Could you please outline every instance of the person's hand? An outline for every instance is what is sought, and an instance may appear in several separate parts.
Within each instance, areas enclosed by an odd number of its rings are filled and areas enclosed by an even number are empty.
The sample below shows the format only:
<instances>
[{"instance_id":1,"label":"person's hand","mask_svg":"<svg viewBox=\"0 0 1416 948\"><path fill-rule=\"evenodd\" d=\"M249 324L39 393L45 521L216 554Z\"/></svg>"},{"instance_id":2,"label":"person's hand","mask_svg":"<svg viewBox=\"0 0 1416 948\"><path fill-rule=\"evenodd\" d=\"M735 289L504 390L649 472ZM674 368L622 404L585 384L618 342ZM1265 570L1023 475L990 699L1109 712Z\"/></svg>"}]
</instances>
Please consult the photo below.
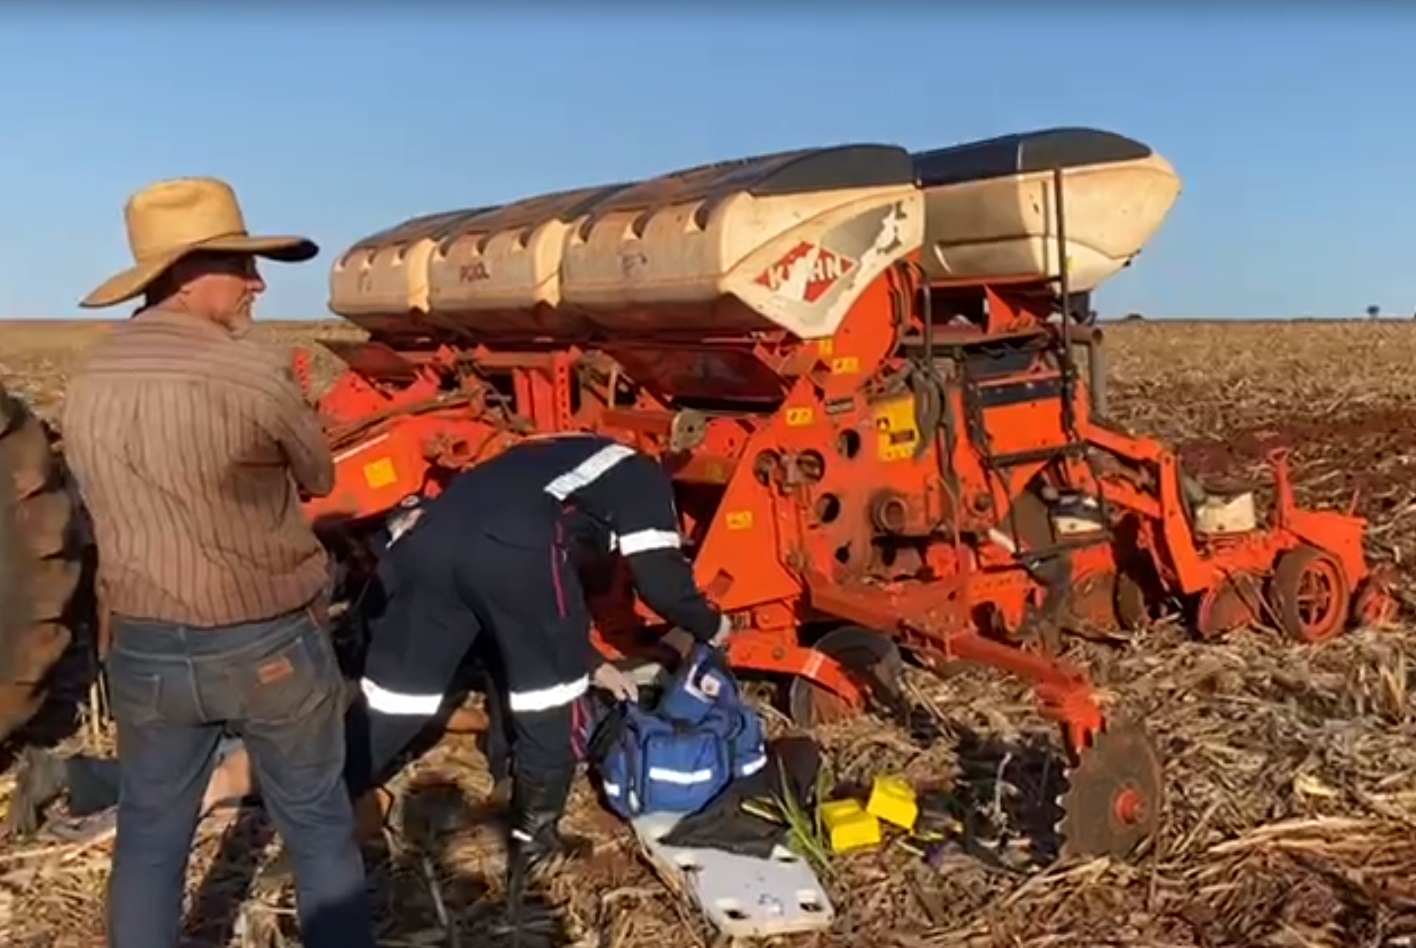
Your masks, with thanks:
<instances>
[{"instance_id":1,"label":"person's hand","mask_svg":"<svg viewBox=\"0 0 1416 948\"><path fill-rule=\"evenodd\" d=\"M633 678L610 663L606 662L601 664L594 672L592 679L595 686L611 693L618 701L635 701L638 697L637 686Z\"/></svg>"}]
</instances>

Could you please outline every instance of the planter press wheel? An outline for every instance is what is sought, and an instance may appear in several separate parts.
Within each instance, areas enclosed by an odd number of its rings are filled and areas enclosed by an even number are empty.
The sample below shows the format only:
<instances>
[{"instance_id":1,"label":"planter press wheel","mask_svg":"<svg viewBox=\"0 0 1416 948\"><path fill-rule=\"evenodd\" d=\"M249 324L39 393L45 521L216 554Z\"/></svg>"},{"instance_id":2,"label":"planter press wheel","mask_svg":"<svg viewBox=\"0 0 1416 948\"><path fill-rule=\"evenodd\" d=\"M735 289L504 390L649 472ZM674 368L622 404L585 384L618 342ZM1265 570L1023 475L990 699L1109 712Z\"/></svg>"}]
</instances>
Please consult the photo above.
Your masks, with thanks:
<instances>
[{"instance_id":1,"label":"planter press wheel","mask_svg":"<svg viewBox=\"0 0 1416 948\"><path fill-rule=\"evenodd\" d=\"M83 577L82 508L42 423L24 403L0 388L0 742L5 741L34 718L53 688L52 676L73 639L73 605Z\"/></svg>"},{"instance_id":2,"label":"planter press wheel","mask_svg":"<svg viewBox=\"0 0 1416 948\"><path fill-rule=\"evenodd\" d=\"M859 626L846 625L830 630L814 644L813 648L834 659L844 667L854 683L869 696L889 702L900 697L903 661L896 644L885 635ZM805 677L797 676L792 679L787 689L787 708L794 724L805 729L838 722L856 714L842 699Z\"/></svg>"},{"instance_id":3,"label":"planter press wheel","mask_svg":"<svg viewBox=\"0 0 1416 948\"><path fill-rule=\"evenodd\" d=\"M1281 630L1293 640L1310 644L1320 643L1341 635L1347 623L1351 604L1351 587L1341 563L1334 557L1312 546L1301 545L1283 554L1278 561L1271 583L1271 598Z\"/></svg>"}]
</instances>

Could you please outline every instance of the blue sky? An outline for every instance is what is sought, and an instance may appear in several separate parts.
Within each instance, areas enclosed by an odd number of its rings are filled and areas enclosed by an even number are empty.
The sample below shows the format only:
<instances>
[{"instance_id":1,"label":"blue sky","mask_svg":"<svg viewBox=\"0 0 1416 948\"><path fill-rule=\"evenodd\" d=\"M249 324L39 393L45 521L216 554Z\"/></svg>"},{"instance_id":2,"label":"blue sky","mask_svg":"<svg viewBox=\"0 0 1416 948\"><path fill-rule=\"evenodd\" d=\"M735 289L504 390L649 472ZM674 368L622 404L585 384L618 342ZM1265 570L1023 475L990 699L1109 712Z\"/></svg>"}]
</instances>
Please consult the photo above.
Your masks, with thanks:
<instances>
[{"instance_id":1,"label":"blue sky","mask_svg":"<svg viewBox=\"0 0 1416 948\"><path fill-rule=\"evenodd\" d=\"M1137 310L1158 316L1351 316L1373 303L1404 317L1416 310L1416 76L1411 65L1416 9L1393 4L1175 4L1144 13L1139 3L991 4L986 15L939 3L712 4L710 12L673 14L667 4L607 4L580 14L568 3L527 3L515 19L492 5L289 4L138 5L54 4L67 15L12 7L0 37L0 319L82 316L76 300L128 261L121 212L127 194L156 178L212 174L235 184L253 230L306 232L322 244L322 256L304 266L267 265L263 318L324 317L327 266L353 240L409 216L779 149L852 140L879 140L921 149L1055 124L1099 125L1144 140L1172 160L1186 188L1162 231L1132 267L1102 288L1095 302L1105 314Z\"/></svg>"}]
</instances>

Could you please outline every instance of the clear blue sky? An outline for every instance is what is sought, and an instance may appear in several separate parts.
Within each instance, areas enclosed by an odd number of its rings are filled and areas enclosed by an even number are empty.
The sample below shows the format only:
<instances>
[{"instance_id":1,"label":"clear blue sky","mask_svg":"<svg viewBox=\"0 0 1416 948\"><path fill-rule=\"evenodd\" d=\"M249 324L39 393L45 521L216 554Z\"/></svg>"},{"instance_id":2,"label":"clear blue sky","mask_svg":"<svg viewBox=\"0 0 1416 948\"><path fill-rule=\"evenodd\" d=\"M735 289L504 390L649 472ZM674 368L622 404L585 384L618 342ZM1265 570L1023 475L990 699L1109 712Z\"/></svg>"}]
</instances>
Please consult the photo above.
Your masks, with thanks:
<instances>
[{"instance_id":1,"label":"clear blue sky","mask_svg":"<svg viewBox=\"0 0 1416 948\"><path fill-rule=\"evenodd\" d=\"M190 174L225 176L238 188L253 230L306 232L322 244L322 256L305 266L268 265L263 318L323 317L328 264L352 240L409 216L779 149L852 140L879 140L921 149L1053 124L1095 125L1138 137L1168 156L1185 180L1185 191L1162 231L1132 268L1102 288L1096 301L1104 313L1205 316L1359 315L1369 302L1408 317L1416 306L1416 9L1394 4L1179 3L1149 14L1137 3L990 4L988 15L925 2L711 4L704 13L672 14L669 4L594 4L595 14L542 0L514 19L499 5L289 4L198 5L57 3L48 17L34 4L8 10L0 34L0 318L81 316L76 300L128 260L120 209L129 192L157 178Z\"/></svg>"}]
</instances>

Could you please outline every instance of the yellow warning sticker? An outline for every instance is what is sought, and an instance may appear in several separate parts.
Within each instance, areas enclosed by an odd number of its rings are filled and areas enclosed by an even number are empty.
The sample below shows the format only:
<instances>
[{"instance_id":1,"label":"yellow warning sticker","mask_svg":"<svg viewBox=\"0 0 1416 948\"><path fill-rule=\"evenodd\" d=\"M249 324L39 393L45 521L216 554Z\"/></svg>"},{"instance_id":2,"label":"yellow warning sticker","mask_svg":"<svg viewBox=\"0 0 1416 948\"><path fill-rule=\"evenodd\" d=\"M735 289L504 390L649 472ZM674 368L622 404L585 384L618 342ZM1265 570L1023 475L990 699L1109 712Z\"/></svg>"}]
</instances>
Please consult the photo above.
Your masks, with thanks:
<instances>
[{"instance_id":1,"label":"yellow warning sticker","mask_svg":"<svg viewBox=\"0 0 1416 948\"><path fill-rule=\"evenodd\" d=\"M894 461L911 458L920 437L915 419L915 407L913 397L907 396L880 403L875 408L875 424L878 436L878 456L883 461Z\"/></svg>"},{"instance_id":2,"label":"yellow warning sticker","mask_svg":"<svg viewBox=\"0 0 1416 948\"><path fill-rule=\"evenodd\" d=\"M793 427L805 426L812 423L814 419L814 409L810 407L797 407L793 408L788 408L786 412L786 425Z\"/></svg>"},{"instance_id":3,"label":"yellow warning sticker","mask_svg":"<svg viewBox=\"0 0 1416 948\"><path fill-rule=\"evenodd\" d=\"M832 374L842 375L855 374L859 372L859 361L857 356L844 356L833 359L830 365Z\"/></svg>"},{"instance_id":4,"label":"yellow warning sticker","mask_svg":"<svg viewBox=\"0 0 1416 948\"><path fill-rule=\"evenodd\" d=\"M740 531L749 529L753 526L754 520L753 512L751 510L727 511L725 518L727 529L731 531Z\"/></svg>"},{"instance_id":5,"label":"yellow warning sticker","mask_svg":"<svg viewBox=\"0 0 1416 948\"><path fill-rule=\"evenodd\" d=\"M397 474L391 458L384 457L364 465L363 472L367 485L372 488L380 488L395 483L397 479Z\"/></svg>"},{"instance_id":6,"label":"yellow warning sticker","mask_svg":"<svg viewBox=\"0 0 1416 948\"><path fill-rule=\"evenodd\" d=\"M818 354L821 356L828 356L833 352L834 346L834 341L831 337L826 339L818 340L817 345Z\"/></svg>"}]
</instances>

